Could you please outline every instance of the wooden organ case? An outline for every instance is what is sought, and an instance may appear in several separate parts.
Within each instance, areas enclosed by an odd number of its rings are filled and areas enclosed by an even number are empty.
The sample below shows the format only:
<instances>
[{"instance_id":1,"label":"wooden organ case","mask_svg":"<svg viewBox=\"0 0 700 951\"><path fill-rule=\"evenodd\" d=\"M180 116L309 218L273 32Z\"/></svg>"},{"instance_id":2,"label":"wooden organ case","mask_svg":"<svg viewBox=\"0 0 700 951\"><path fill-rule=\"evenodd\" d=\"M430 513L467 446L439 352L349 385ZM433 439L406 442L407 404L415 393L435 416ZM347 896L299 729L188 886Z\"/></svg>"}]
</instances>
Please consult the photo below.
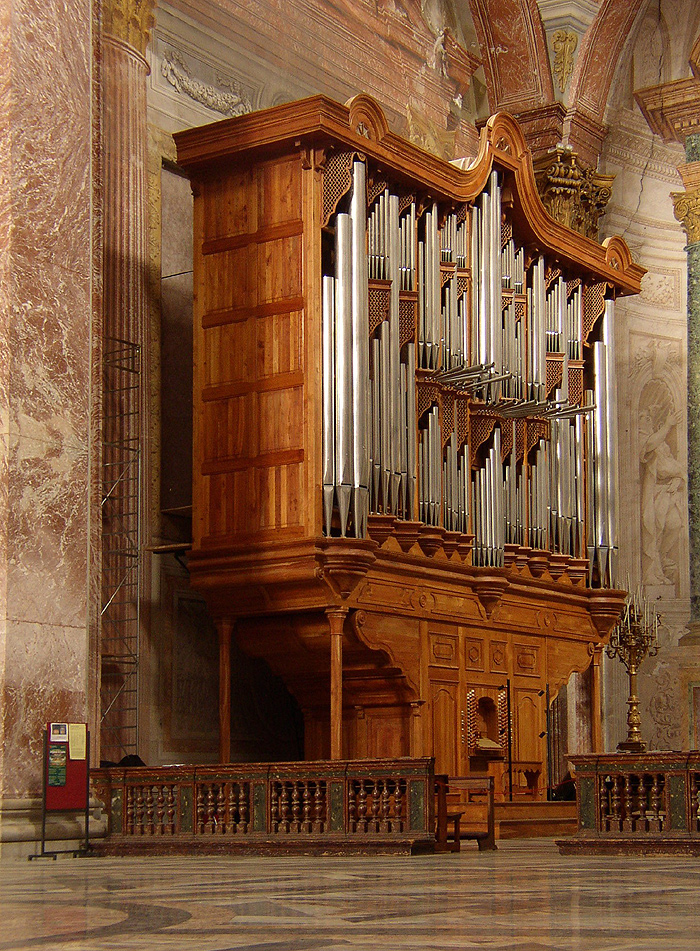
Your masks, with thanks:
<instances>
[{"instance_id":1,"label":"wooden organ case","mask_svg":"<svg viewBox=\"0 0 700 951\"><path fill-rule=\"evenodd\" d=\"M344 106L320 96L177 134L178 162L190 174L195 200L195 332L193 546L188 566L218 625L221 655L221 758L230 759L229 652L231 633L245 652L264 659L284 681L304 713L306 759L435 755L437 771L461 775L511 751L517 792L546 786L546 703L575 671L584 671L609 634L625 597L614 585L616 453L612 320L615 296L638 292L642 275L621 238L599 245L555 223L539 203L525 142L515 120L502 113L491 118L481 132L479 155L463 168L440 160L391 133L376 102L360 95Z\"/></svg>"}]
</instances>

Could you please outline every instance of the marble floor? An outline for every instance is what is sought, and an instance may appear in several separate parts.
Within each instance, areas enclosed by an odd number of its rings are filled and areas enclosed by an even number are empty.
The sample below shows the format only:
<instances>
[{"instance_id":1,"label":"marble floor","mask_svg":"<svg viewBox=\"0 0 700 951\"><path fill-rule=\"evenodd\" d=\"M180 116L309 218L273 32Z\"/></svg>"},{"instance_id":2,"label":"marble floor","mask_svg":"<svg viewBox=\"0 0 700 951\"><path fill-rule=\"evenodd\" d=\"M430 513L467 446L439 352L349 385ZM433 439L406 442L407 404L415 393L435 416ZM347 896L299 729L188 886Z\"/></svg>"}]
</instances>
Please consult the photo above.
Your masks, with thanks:
<instances>
[{"instance_id":1,"label":"marble floor","mask_svg":"<svg viewBox=\"0 0 700 951\"><path fill-rule=\"evenodd\" d=\"M700 862L689 857L561 857L550 840L503 841L496 853L479 853L470 843L458 854L417 857L285 857L69 858L0 864L0 950L53 949L128 951L225 951L242 948L257 951L407 951L478 948L484 951L628 951L698 951L700 947Z\"/></svg>"}]
</instances>

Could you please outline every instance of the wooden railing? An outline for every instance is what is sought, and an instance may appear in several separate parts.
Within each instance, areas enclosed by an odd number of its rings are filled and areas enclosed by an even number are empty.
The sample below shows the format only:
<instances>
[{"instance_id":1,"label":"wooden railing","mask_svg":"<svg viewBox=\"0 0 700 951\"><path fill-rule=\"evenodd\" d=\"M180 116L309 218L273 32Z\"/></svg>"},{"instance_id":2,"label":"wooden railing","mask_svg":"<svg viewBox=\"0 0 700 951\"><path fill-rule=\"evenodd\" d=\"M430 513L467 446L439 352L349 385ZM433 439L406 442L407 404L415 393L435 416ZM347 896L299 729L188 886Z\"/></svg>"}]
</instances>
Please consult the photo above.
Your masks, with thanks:
<instances>
[{"instance_id":1,"label":"wooden railing","mask_svg":"<svg viewBox=\"0 0 700 951\"><path fill-rule=\"evenodd\" d=\"M146 767L97 769L90 773L95 793L104 804L109 816L109 831L103 847L105 851L122 852L145 848L160 852L194 849L219 851L241 849L248 851L282 849L313 851L432 851L435 840L434 784L433 759L418 759L302 762L269 764L229 764L218 766Z\"/></svg>"},{"instance_id":2,"label":"wooden railing","mask_svg":"<svg viewBox=\"0 0 700 951\"><path fill-rule=\"evenodd\" d=\"M578 830L576 837L558 842L561 852L571 852L586 849L601 851L678 851L700 853L700 751L688 753L609 754L597 756L577 756L570 759L576 771Z\"/></svg>"}]
</instances>

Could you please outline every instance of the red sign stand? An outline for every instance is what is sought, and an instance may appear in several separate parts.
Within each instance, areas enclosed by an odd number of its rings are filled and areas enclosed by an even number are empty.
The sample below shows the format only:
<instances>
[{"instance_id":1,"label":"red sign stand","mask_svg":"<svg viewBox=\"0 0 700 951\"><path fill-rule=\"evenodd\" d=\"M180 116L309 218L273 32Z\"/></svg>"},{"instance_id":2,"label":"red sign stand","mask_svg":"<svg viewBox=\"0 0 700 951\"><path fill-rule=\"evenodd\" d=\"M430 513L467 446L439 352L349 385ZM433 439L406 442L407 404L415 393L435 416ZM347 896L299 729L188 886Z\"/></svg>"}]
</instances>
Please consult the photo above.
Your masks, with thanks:
<instances>
[{"instance_id":1,"label":"red sign stand","mask_svg":"<svg viewBox=\"0 0 700 951\"><path fill-rule=\"evenodd\" d=\"M55 860L58 854L89 855L89 776L90 760L89 755L90 735L86 724L49 723L43 735L42 829L41 852L36 855L30 855L29 859L49 857ZM46 817L49 812L75 812L83 810L85 818L85 839L78 849L58 851L45 849L46 839ZM72 730L76 730L79 737L84 737L85 742L80 744L80 749L74 751L70 736Z\"/></svg>"}]
</instances>

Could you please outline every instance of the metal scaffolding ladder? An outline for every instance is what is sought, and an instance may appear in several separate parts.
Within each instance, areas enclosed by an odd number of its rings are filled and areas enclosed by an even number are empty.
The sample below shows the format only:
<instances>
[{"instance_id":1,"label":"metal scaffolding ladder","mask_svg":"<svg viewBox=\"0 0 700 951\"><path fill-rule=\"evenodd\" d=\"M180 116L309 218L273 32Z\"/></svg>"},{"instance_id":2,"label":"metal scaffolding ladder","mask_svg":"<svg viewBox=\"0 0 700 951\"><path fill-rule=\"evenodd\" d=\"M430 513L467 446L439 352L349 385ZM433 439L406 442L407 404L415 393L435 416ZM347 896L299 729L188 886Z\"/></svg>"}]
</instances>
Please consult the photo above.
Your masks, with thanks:
<instances>
[{"instance_id":1,"label":"metal scaffolding ladder","mask_svg":"<svg viewBox=\"0 0 700 951\"><path fill-rule=\"evenodd\" d=\"M140 346L125 340L109 338L105 342L104 365L102 527L101 656L101 759L117 762L125 755L137 753L138 730L139 653L141 548L140 530L141 510Z\"/></svg>"}]
</instances>

